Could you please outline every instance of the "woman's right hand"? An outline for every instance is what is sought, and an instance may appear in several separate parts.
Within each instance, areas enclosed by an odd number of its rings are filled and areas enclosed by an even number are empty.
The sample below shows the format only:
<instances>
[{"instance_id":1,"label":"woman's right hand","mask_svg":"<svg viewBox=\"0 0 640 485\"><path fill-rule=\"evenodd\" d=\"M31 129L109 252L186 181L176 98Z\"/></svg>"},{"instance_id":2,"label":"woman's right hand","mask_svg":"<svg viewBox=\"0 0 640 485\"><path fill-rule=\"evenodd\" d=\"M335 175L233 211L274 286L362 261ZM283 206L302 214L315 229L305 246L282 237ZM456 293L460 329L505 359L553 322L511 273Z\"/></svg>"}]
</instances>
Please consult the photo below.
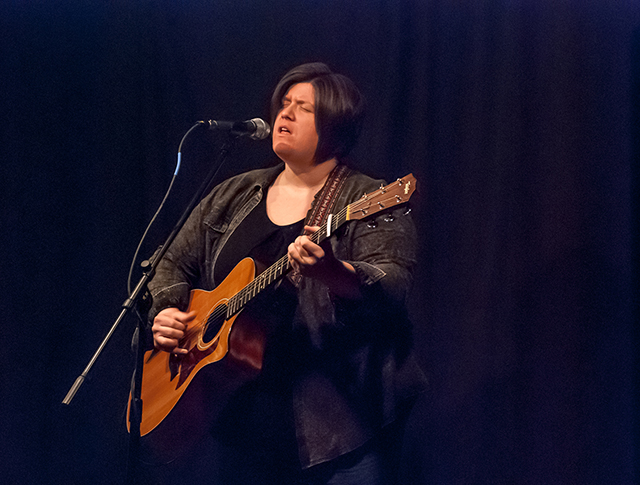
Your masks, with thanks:
<instances>
[{"instance_id":1,"label":"woman's right hand","mask_svg":"<svg viewBox=\"0 0 640 485\"><path fill-rule=\"evenodd\" d=\"M155 349L173 353L177 355L186 355L190 350L179 347L180 341L184 336L189 323L193 321L196 315L196 312L183 312L175 308L166 308L157 314L153 323L152 330Z\"/></svg>"}]
</instances>

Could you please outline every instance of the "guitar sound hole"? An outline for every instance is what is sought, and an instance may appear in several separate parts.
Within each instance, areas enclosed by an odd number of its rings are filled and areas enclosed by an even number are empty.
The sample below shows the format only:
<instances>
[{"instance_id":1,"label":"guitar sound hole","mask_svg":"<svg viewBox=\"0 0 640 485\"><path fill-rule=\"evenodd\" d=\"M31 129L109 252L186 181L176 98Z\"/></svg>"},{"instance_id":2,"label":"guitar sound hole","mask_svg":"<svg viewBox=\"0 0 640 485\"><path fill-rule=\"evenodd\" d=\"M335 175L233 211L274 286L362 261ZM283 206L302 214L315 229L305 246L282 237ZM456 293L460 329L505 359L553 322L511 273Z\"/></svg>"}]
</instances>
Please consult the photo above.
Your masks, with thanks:
<instances>
[{"instance_id":1,"label":"guitar sound hole","mask_svg":"<svg viewBox=\"0 0 640 485\"><path fill-rule=\"evenodd\" d=\"M227 305L220 305L210 314L207 320L205 330L203 334L203 342L206 344L213 340L223 326L225 322L225 318L227 310Z\"/></svg>"}]
</instances>

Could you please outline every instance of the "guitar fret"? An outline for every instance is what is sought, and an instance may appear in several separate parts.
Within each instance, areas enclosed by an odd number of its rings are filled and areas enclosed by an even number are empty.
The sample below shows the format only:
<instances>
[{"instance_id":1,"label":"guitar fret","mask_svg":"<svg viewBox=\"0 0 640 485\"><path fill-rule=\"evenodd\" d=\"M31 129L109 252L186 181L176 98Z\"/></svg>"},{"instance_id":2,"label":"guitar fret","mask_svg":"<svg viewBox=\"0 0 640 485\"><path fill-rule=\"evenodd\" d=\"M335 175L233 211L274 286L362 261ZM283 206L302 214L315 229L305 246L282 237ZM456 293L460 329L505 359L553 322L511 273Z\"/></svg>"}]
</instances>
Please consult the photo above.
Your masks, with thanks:
<instances>
[{"instance_id":1,"label":"guitar fret","mask_svg":"<svg viewBox=\"0 0 640 485\"><path fill-rule=\"evenodd\" d=\"M229 316L234 314L235 302L235 298L233 297L231 297L228 302L227 305L227 314L225 319L229 318Z\"/></svg>"}]
</instances>

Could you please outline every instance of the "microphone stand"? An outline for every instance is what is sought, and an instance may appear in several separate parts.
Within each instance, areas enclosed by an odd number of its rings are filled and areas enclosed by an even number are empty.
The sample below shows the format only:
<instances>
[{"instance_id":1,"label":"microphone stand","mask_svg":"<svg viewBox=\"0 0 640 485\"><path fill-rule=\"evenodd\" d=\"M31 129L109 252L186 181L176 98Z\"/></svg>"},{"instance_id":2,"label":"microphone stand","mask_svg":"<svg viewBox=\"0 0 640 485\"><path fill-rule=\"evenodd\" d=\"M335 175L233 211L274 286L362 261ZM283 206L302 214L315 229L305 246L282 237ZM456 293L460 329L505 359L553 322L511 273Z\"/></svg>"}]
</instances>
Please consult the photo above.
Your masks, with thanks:
<instances>
[{"instance_id":1,"label":"microphone stand","mask_svg":"<svg viewBox=\"0 0 640 485\"><path fill-rule=\"evenodd\" d=\"M185 223L190 214L205 194L224 162L236 137L230 137L221 147L217 161L201 186L191 200L173 229L163 244L151 259L142 263L143 274L135 288L123 303L121 312L81 375L76 380L61 403L69 405L86 378L91 369L120 323L131 310L135 310L138 318L138 323L135 331L132 345L136 354L136 358L132 380L129 416L129 426L130 430L127 471L127 483L135 484L140 454L140 424L142 416L142 401L140 397L140 391L142 379L142 368L144 353L144 345L141 345L141 340L145 334L145 321L140 314L138 307L147 304L150 299L147 289L147 284L153 277L158 264ZM192 129L204 122L199 121Z\"/></svg>"}]
</instances>

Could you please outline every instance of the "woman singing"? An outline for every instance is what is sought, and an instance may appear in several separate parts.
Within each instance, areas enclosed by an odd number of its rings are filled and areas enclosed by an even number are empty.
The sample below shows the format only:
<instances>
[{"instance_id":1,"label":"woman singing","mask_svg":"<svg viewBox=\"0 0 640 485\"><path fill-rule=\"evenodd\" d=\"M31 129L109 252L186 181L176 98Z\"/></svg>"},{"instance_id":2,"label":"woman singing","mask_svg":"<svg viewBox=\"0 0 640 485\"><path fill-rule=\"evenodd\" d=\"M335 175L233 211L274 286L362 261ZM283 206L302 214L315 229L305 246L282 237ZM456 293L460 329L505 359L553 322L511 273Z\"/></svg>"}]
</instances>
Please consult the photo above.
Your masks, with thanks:
<instances>
[{"instance_id":1,"label":"woman singing","mask_svg":"<svg viewBox=\"0 0 640 485\"><path fill-rule=\"evenodd\" d=\"M195 209L160 264L149 287L154 300L150 313L155 348L185 359L190 351L180 344L195 314L187 311L191 289L214 290L244 257L252 257L258 268L266 268L286 254L293 272L245 312L260 320L264 337L264 359L260 376L236 390L211 430L216 445L214 479L226 484L357 484L370 485L395 483L404 420L417 394L424 389L425 380L411 353L411 329L405 306L416 258L415 226L403 207L382 211L367 219L346 222L319 246L308 237L323 221L322 207L330 205L332 214L381 186L381 182L345 167L344 160L359 137L364 101L352 81L317 62L295 67L282 78L272 96L272 149L282 162L278 166L246 172L219 184Z\"/></svg>"}]
</instances>

